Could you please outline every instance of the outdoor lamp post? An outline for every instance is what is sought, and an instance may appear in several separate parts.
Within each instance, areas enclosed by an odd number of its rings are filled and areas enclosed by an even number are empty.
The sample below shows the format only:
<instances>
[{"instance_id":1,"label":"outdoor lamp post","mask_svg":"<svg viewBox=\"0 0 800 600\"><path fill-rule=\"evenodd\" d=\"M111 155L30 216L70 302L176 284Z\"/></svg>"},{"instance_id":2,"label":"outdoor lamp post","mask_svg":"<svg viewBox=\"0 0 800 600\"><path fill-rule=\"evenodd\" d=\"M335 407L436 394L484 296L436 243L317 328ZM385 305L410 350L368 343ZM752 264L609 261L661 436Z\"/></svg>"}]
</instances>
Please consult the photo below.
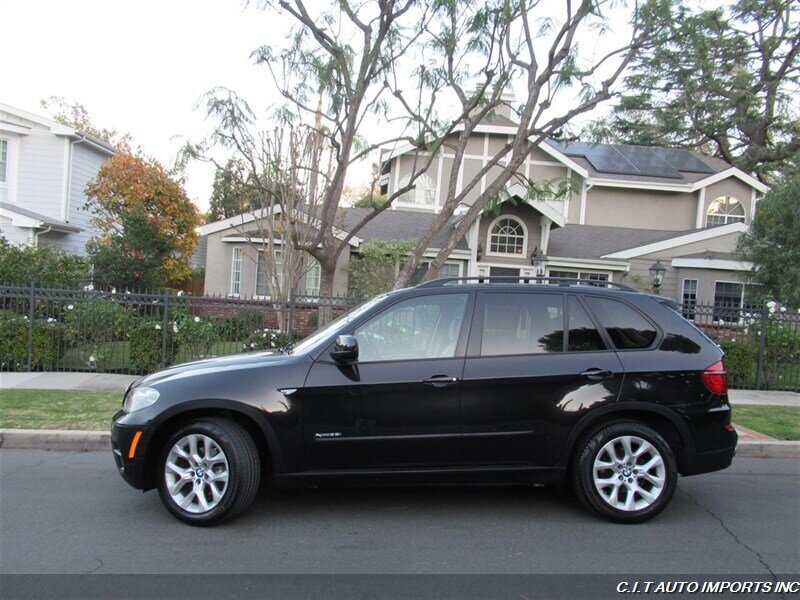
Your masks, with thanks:
<instances>
[{"instance_id":1,"label":"outdoor lamp post","mask_svg":"<svg viewBox=\"0 0 800 600\"><path fill-rule=\"evenodd\" d=\"M664 275L667 269L658 259L649 269L649 270L654 291L658 292L663 282Z\"/></svg>"},{"instance_id":2,"label":"outdoor lamp post","mask_svg":"<svg viewBox=\"0 0 800 600\"><path fill-rule=\"evenodd\" d=\"M544 277L546 270L546 265L548 261L548 258L541 249L537 249L531 256L531 264L534 268L535 274L538 277Z\"/></svg>"}]
</instances>

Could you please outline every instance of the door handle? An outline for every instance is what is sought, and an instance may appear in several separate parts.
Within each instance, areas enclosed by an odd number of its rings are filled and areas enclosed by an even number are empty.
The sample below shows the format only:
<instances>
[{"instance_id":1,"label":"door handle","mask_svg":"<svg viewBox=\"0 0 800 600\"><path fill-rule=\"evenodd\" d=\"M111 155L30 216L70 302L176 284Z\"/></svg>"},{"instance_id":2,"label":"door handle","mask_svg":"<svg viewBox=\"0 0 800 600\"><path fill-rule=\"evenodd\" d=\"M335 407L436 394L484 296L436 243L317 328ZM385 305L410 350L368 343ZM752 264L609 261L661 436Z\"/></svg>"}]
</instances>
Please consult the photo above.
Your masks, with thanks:
<instances>
[{"instance_id":1,"label":"door handle","mask_svg":"<svg viewBox=\"0 0 800 600\"><path fill-rule=\"evenodd\" d=\"M459 382L458 378L447 375L435 375L431 377L423 380L423 383L437 387L443 387Z\"/></svg>"},{"instance_id":2,"label":"door handle","mask_svg":"<svg viewBox=\"0 0 800 600\"><path fill-rule=\"evenodd\" d=\"M579 373L580 376L584 376L591 379L596 380L606 379L613 376L613 371L606 369L593 368L585 370Z\"/></svg>"}]
</instances>

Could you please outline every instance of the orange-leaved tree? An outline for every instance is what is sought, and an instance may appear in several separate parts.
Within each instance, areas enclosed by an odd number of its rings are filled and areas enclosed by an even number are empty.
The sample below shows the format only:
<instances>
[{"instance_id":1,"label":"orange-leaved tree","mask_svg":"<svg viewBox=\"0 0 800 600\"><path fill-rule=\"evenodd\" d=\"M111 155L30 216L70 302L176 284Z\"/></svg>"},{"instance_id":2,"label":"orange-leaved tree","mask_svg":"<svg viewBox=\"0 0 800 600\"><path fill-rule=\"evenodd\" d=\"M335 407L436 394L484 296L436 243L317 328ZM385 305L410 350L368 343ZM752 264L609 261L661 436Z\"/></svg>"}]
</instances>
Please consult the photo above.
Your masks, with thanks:
<instances>
[{"instance_id":1,"label":"orange-leaved tree","mask_svg":"<svg viewBox=\"0 0 800 600\"><path fill-rule=\"evenodd\" d=\"M199 239L196 230L201 223L200 213L184 191L181 180L154 159L140 154L120 153L108 159L86 189L88 200L85 208L94 212L93 222L101 232L86 245L94 267L95 276L99 283L123 289L141 288L151 289L163 286L169 281L180 281L190 276L191 258Z\"/></svg>"}]
</instances>

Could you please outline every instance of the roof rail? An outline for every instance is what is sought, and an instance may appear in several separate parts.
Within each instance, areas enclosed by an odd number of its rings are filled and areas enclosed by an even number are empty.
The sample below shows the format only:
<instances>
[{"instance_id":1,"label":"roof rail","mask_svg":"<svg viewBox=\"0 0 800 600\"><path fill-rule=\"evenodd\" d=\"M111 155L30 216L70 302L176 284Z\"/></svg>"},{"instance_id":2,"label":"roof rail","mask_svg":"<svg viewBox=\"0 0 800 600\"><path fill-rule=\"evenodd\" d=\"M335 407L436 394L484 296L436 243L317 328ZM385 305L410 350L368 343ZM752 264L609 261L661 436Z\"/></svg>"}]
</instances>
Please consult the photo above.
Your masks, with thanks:
<instances>
[{"instance_id":1,"label":"roof rail","mask_svg":"<svg viewBox=\"0 0 800 600\"><path fill-rule=\"evenodd\" d=\"M548 283L557 284L561 286L582 285L588 285L596 287L612 287L622 291L641 293L640 291L623 284L611 281L602 281L584 278L547 277L533 276L470 276L468 277L450 277L434 279L420 284L415 287L420 288L429 288L442 287L449 284L462 282L493 283Z\"/></svg>"}]
</instances>

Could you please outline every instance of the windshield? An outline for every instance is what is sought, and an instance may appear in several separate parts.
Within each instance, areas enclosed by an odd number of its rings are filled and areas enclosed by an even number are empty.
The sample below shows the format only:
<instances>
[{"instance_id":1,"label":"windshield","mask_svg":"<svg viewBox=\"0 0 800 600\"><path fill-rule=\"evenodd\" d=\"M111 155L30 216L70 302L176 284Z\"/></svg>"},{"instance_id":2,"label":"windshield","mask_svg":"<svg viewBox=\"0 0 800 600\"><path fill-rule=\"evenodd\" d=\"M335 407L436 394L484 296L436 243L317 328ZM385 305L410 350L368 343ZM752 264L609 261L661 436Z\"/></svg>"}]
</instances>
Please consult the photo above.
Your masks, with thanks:
<instances>
[{"instance_id":1,"label":"windshield","mask_svg":"<svg viewBox=\"0 0 800 600\"><path fill-rule=\"evenodd\" d=\"M321 341L328 338L334 332L345 328L349 323L386 298L389 294L382 294L347 311L313 334L307 337L291 349L290 354L307 352L312 349Z\"/></svg>"}]
</instances>

